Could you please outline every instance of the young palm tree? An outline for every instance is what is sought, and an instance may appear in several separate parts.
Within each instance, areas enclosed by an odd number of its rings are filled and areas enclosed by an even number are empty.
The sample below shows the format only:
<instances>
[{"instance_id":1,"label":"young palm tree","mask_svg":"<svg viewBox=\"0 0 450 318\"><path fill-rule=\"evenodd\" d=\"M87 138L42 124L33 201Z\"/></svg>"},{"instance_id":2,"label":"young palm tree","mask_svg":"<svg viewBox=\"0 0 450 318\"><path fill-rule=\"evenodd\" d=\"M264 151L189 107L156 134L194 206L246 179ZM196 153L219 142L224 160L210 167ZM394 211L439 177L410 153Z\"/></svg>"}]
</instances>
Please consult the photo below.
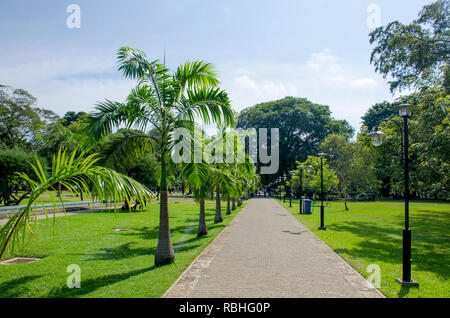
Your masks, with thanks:
<instances>
[{"instance_id":1,"label":"young palm tree","mask_svg":"<svg viewBox=\"0 0 450 318\"><path fill-rule=\"evenodd\" d=\"M37 178L36 181L26 174L22 173L18 173L19 177L26 182L27 182L32 190L26 207L12 216L4 226L0 228L0 260L8 247L13 250L16 243L22 238L22 242L25 242L25 235L27 231L32 234L30 225L32 216L31 209L38 201L42 206L47 217L49 217L44 204L39 197L43 193L56 187L60 184L69 190L75 196L80 190L86 194L88 200L92 202L92 192L100 201L114 199L114 206L116 209L116 203L126 201L129 203L132 199L137 200L143 204L148 204L155 196L151 191L136 181L111 169L95 165L99 159L98 155L94 154L85 157L83 151L77 156L76 150L69 155L60 148L56 156L52 158L51 177L47 176L47 171L42 166L36 157L36 165L31 164ZM57 201L49 191L53 206L53 214L58 210ZM59 198L64 210L64 205L61 198Z\"/></svg>"},{"instance_id":2,"label":"young palm tree","mask_svg":"<svg viewBox=\"0 0 450 318\"><path fill-rule=\"evenodd\" d=\"M212 65L203 61L193 62L188 62L178 67L175 73L171 73L168 68L157 60L150 62L144 52L124 46L118 52L119 69L127 78L136 79L138 83L137 87L133 89L125 103L113 102L108 100L97 105L97 112L90 115L91 131L94 135L105 135L111 133L122 124L129 128L133 127L144 132L150 130L155 133L147 135L158 145L161 160L160 187L160 218L158 242L155 257L155 265L162 265L171 263L175 260L170 234L167 184L169 156L174 143L172 135L176 128L192 128L196 115L207 124L215 123L225 126L234 125L235 114L231 108L226 92L218 88L217 73Z\"/></svg>"},{"instance_id":3,"label":"young palm tree","mask_svg":"<svg viewBox=\"0 0 450 318\"><path fill-rule=\"evenodd\" d=\"M210 167L206 162L198 163L192 163L185 164L182 168L182 173L185 178L188 185L193 189L194 199L200 204L200 208L199 223L197 230L197 237L205 236L208 232L206 223L205 206L205 201L211 194L211 190L213 187L211 180L209 177L210 173Z\"/></svg>"},{"instance_id":4,"label":"young palm tree","mask_svg":"<svg viewBox=\"0 0 450 318\"><path fill-rule=\"evenodd\" d=\"M221 208L221 191L225 193L231 193L236 186L236 182L234 181L233 177L227 170L222 167L213 167L211 174L213 185L215 189L216 199L216 203L215 216L214 223L219 223L223 221L222 213Z\"/></svg>"}]
</instances>

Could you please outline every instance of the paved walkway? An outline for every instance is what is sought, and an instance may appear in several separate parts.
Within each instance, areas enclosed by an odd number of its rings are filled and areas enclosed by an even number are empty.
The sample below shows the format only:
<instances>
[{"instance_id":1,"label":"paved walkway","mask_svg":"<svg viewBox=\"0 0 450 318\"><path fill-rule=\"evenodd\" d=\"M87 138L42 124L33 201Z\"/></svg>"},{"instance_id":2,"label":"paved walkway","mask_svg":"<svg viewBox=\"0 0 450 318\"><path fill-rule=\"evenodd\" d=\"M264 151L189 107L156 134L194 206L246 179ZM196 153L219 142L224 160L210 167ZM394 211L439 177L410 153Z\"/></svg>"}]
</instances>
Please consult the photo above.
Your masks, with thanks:
<instances>
[{"instance_id":1,"label":"paved walkway","mask_svg":"<svg viewBox=\"0 0 450 318\"><path fill-rule=\"evenodd\" d=\"M294 217L274 199L251 199L247 205L209 246L199 256L166 293L163 297L197 297L240 298L325 297L359 298L364 297L383 297L383 295L370 284L357 272Z\"/></svg>"}]
</instances>

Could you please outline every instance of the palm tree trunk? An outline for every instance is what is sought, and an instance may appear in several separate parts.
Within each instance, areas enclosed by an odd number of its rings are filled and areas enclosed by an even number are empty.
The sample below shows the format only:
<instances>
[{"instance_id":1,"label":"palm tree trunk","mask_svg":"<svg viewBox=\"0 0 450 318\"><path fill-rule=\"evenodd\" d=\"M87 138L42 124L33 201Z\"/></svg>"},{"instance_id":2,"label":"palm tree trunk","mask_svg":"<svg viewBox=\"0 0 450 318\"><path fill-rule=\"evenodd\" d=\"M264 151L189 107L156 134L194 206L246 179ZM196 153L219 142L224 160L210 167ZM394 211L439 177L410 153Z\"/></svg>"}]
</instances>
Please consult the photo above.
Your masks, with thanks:
<instances>
[{"instance_id":1,"label":"palm tree trunk","mask_svg":"<svg viewBox=\"0 0 450 318\"><path fill-rule=\"evenodd\" d=\"M221 210L221 201L219 189L217 186L216 191L216 210L214 223L219 223L223 221Z\"/></svg>"},{"instance_id":2,"label":"palm tree trunk","mask_svg":"<svg viewBox=\"0 0 450 318\"><path fill-rule=\"evenodd\" d=\"M232 198L232 210L235 210L236 208L236 203L235 200L236 202L235 198Z\"/></svg>"},{"instance_id":3,"label":"palm tree trunk","mask_svg":"<svg viewBox=\"0 0 450 318\"><path fill-rule=\"evenodd\" d=\"M231 211L230 202L231 204L230 200L231 202L229 195L227 198L227 209L226 214L229 215L231 214Z\"/></svg>"},{"instance_id":4,"label":"palm tree trunk","mask_svg":"<svg viewBox=\"0 0 450 318\"><path fill-rule=\"evenodd\" d=\"M208 233L207 228L205 214L205 200L201 200L200 203L200 212L199 223L197 231L197 237L200 237L205 235Z\"/></svg>"},{"instance_id":5,"label":"palm tree trunk","mask_svg":"<svg viewBox=\"0 0 450 318\"><path fill-rule=\"evenodd\" d=\"M171 241L169 221L168 199L167 182L167 171L166 160L163 155L161 159L161 170L160 193L160 219L157 248L155 255L155 265L163 265L173 263L175 258L173 249Z\"/></svg>"}]
</instances>

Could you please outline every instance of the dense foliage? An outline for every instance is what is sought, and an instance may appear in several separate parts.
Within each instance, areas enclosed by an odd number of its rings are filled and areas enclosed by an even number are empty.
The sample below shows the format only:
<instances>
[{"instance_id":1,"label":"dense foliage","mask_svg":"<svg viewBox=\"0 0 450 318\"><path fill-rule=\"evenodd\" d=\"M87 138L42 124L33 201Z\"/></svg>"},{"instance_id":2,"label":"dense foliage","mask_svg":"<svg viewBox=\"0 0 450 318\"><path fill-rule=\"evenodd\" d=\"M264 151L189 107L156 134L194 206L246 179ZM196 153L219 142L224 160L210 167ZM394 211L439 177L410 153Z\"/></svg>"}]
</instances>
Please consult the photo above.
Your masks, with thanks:
<instances>
[{"instance_id":1,"label":"dense foliage","mask_svg":"<svg viewBox=\"0 0 450 318\"><path fill-rule=\"evenodd\" d=\"M331 113L328 106L315 104L304 98L287 97L280 100L263 103L244 110L240 114L237 127L245 129L252 128L266 128L269 130L268 143L270 146L270 128L279 128L280 142L279 146L280 152L280 166L278 174L272 175L262 175L262 183L268 185L279 177L295 167L295 160L303 161L306 160L308 155L313 155L319 152L321 142L330 134L335 133L344 135L348 138L353 135L353 130L346 120L336 120L331 117Z\"/></svg>"},{"instance_id":2,"label":"dense foliage","mask_svg":"<svg viewBox=\"0 0 450 318\"><path fill-rule=\"evenodd\" d=\"M396 20L383 27L379 27L370 34L370 43L376 45L371 55L371 61L374 65L376 70L389 79L391 91L400 90L406 88L426 88L437 84L443 86L448 93L450 86L450 68L449 64L450 48L450 2L446 0L439 0L423 8L419 14L418 18L409 24L403 24Z\"/></svg>"}]
</instances>

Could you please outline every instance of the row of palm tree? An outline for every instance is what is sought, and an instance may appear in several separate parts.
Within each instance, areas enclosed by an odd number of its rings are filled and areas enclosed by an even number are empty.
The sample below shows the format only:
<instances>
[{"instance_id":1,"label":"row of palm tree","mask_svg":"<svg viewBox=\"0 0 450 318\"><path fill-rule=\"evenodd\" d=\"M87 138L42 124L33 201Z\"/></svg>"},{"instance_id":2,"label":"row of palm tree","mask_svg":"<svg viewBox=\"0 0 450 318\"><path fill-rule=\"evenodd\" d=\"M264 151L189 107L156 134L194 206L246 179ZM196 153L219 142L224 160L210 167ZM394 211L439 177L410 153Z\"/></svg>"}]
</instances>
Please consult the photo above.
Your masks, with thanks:
<instances>
[{"instance_id":1,"label":"row of palm tree","mask_svg":"<svg viewBox=\"0 0 450 318\"><path fill-rule=\"evenodd\" d=\"M231 211L236 209L236 200L238 206L242 205L242 199L245 193L257 187L259 179L256 173L255 166L248 155L244 152L236 135L223 130L218 139L223 145L229 138L235 145L231 160L227 163L222 162L218 163L208 164L206 159L199 163L191 162L184 164L182 168L182 173L186 179L187 185L193 188L194 198L200 205L200 210L199 223L197 231L197 236L199 237L207 234L207 230L205 212L205 202L207 199L215 196L216 203L214 223L218 223L223 222L221 201L224 196L227 201L226 215L231 214ZM204 144L215 141L213 139L199 141L202 143L202 152L204 152ZM240 154L243 156L245 162L239 163L237 159Z\"/></svg>"}]
</instances>

